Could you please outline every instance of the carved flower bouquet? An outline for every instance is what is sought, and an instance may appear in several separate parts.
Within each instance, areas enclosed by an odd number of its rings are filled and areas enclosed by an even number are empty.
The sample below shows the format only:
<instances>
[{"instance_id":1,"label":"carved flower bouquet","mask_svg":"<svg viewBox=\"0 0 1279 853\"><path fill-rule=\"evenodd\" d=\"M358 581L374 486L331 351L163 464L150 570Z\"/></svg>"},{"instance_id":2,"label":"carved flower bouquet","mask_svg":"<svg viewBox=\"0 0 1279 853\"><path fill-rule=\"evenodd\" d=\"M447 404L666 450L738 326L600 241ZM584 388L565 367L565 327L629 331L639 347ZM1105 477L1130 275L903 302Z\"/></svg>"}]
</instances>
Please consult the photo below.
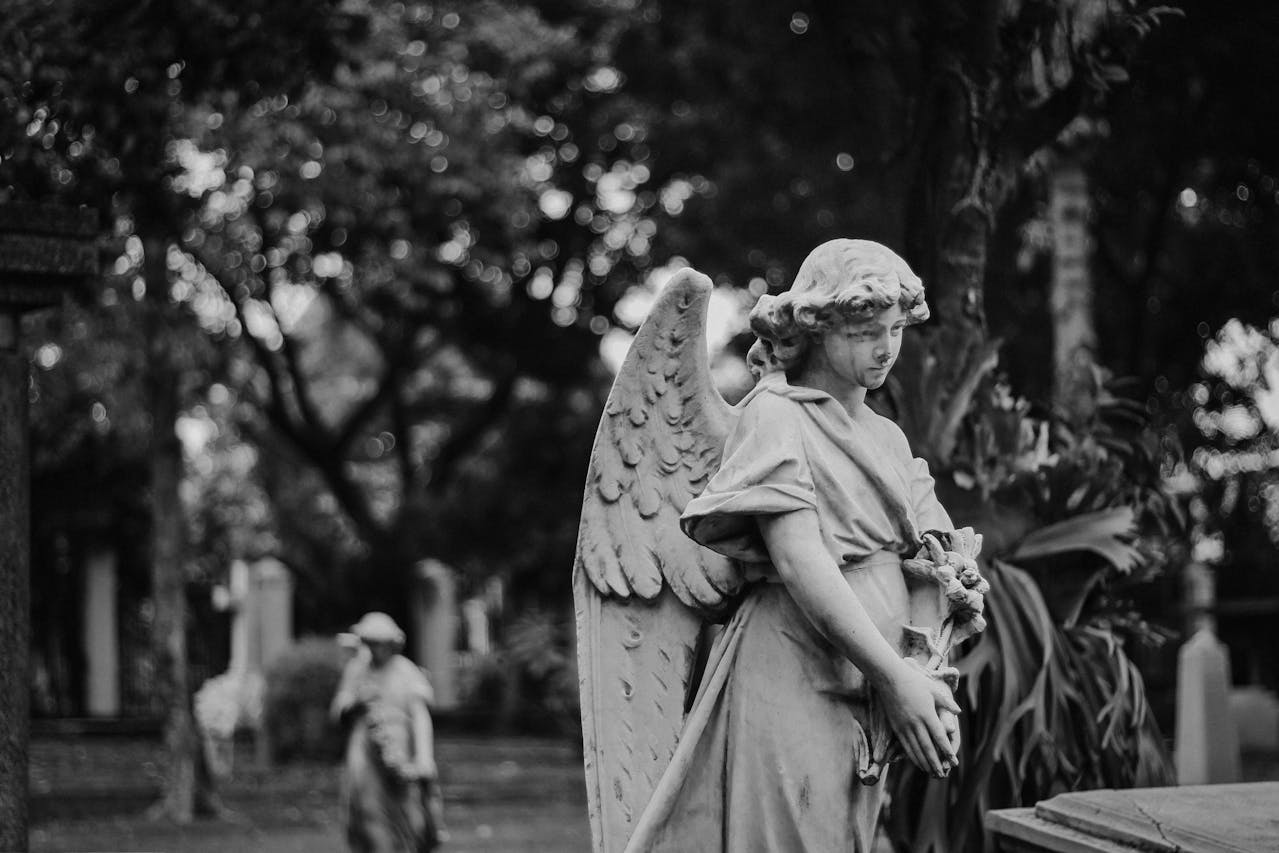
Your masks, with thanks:
<instances>
[{"instance_id":1,"label":"carved flower bouquet","mask_svg":"<svg viewBox=\"0 0 1279 853\"><path fill-rule=\"evenodd\" d=\"M368 704L367 717L368 735L380 764L396 778L402 781L411 781L417 778L412 752L410 717L406 712L384 701L373 701Z\"/></svg>"},{"instance_id":2,"label":"carved flower bouquet","mask_svg":"<svg viewBox=\"0 0 1279 853\"><path fill-rule=\"evenodd\" d=\"M900 650L904 658L913 661L932 677L942 680L953 690L957 688L958 673L948 663L951 652L968 639L985 629L984 595L991 588L978 569L976 558L981 549L982 537L969 527L951 532L930 531L922 536L923 544L916 556L903 561L902 565L911 597L911 623L903 627ZM865 728L868 749L857 773L862 784L875 784L881 778L886 767L904 755L901 745L893 734L882 706L872 690L869 697L869 723Z\"/></svg>"}]
</instances>

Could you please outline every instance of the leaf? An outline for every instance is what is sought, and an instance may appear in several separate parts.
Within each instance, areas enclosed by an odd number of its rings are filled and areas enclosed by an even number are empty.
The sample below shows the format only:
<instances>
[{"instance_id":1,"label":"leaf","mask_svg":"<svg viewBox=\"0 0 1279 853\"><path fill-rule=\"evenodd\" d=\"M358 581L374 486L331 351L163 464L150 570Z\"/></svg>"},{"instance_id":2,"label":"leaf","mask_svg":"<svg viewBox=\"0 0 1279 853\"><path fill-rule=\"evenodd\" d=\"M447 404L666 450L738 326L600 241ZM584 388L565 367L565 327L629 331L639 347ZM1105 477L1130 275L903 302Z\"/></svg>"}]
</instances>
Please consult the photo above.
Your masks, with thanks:
<instances>
[{"instance_id":1,"label":"leaf","mask_svg":"<svg viewBox=\"0 0 1279 853\"><path fill-rule=\"evenodd\" d=\"M1077 516L1039 529L1026 536L1006 559L1013 563L1022 563L1077 551L1086 551L1099 555L1119 571L1126 574L1139 567L1145 559L1141 551L1132 542L1135 532L1135 514L1130 506L1110 508Z\"/></svg>"},{"instance_id":2,"label":"leaf","mask_svg":"<svg viewBox=\"0 0 1279 853\"><path fill-rule=\"evenodd\" d=\"M1061 791L1171 783L1171 765L1146 699L1140 675L1111 630L1098 627L1063 628L1054 623L1042 593L1029 572L997 559L984 568L993 588L986 607L990 625L982 638L956 663L963 676L963 689L956 694L966 712L960 718L963 754L959 767L945 780L931 780L907 764L890 777L894 806L888 827L896 849L940 853L982 850L989 839L984 836L982 817L989 809L1029 805Z\"/></svg>"}]
</instances>

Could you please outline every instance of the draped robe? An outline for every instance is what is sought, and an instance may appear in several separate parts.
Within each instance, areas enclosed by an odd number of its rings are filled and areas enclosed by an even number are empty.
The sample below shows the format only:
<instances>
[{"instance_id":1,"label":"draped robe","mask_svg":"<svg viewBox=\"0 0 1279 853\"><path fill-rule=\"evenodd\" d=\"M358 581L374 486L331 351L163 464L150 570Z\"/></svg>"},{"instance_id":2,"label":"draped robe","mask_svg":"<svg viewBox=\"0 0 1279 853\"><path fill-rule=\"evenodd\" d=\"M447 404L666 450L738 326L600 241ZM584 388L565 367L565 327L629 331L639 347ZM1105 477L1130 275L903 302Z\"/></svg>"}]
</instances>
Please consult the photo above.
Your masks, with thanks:
<instances>
[{"instance_id":1,"label":"draped robe","mask_svg":"<svg viewBox=\"0 0 1279 853\"><path fill-rule=\"evenodd\" d=\"M895 647L911 608L900 557L916 552L922 531L954 528L937 499L926 463L913 457L898 425L862 406L853 417L826 392L790 385L781 372L766 374L740 405L741 417L726 442L720 467L702 494L687 505L681 526L692 539L739 562L750 585L735 614L716 639L674 757L638 822L627 853L674 853L681 851L820 853L871 851L885 783L863 786L854 773L866 741L857 718L865 713L864 679L856 667L813 627L782 583L760 533L757 517L810 508L817 512L823 544L879 630Z\"/></svg>"}]
</instances>

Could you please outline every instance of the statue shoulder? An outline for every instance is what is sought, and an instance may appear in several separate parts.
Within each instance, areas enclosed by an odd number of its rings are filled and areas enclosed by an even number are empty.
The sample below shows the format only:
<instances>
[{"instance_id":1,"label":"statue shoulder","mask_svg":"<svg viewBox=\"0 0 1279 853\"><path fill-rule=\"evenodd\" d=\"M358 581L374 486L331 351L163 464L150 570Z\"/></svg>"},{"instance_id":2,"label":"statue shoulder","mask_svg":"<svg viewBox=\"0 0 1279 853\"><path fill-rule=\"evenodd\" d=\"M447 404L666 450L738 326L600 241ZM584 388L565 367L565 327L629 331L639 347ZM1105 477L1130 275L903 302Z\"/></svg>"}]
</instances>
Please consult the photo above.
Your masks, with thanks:
<instances>
[{"instance_id":1,"label":"statue shoulder","mask_svg":"<svg viewBox=\"0 0 1279 853\"><path fill-rule=\"evenodd\" d=\"M809 417L807 409L815 405L815 399L803 389L799 389L772 380L767 376L736 406L741 416L737 429L754 428L767 424L790 424L796 420Z\"/></svg>"},{"instance_id":2,"label":"statue shoulder","mask_svg":"<svg viewBox=\"0 0 1279 853\"><path fill-rule=\"evenodd\" d=\"M908 459L912 459L916 456L905 433L894 419L878 413L874 413L875 422L884 436L886 436L892 448Z\"/></svg>"}]
</instances>

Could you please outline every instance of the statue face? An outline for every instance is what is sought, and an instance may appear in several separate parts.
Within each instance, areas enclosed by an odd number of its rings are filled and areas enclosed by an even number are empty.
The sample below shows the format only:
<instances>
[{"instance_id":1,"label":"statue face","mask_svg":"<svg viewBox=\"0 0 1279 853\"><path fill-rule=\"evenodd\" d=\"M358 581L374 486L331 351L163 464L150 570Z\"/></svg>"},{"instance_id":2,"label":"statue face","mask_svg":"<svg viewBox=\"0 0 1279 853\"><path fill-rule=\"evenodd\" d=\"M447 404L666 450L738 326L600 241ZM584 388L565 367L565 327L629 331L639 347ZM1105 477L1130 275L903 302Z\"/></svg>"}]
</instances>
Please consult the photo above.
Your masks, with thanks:
<instances>
[{"instance_id":1,"label":"statue face","mask_svg":"<svg viewBox=\"0 0 1279 853\"><path fill-rule=\"evenodd\" d=\"M820 341L829 370L838 381L870 389L878 388L884 383L900 351L903 330L907 324L905 314L899 305L894 305L867 319L848 321L829 330Z\"/></svg>"},{"instance_id":2,"label":"statue face","mask_svg":"<svg viewBox=\"0 0 1279 853\"><path fill-rule=\"evenodd\" d=\"M372 663L375 667L379 667L385 664L395 653L395 647L392 643L376 641L364 641L370 652Z\"/></svg>"}]
</instances>

